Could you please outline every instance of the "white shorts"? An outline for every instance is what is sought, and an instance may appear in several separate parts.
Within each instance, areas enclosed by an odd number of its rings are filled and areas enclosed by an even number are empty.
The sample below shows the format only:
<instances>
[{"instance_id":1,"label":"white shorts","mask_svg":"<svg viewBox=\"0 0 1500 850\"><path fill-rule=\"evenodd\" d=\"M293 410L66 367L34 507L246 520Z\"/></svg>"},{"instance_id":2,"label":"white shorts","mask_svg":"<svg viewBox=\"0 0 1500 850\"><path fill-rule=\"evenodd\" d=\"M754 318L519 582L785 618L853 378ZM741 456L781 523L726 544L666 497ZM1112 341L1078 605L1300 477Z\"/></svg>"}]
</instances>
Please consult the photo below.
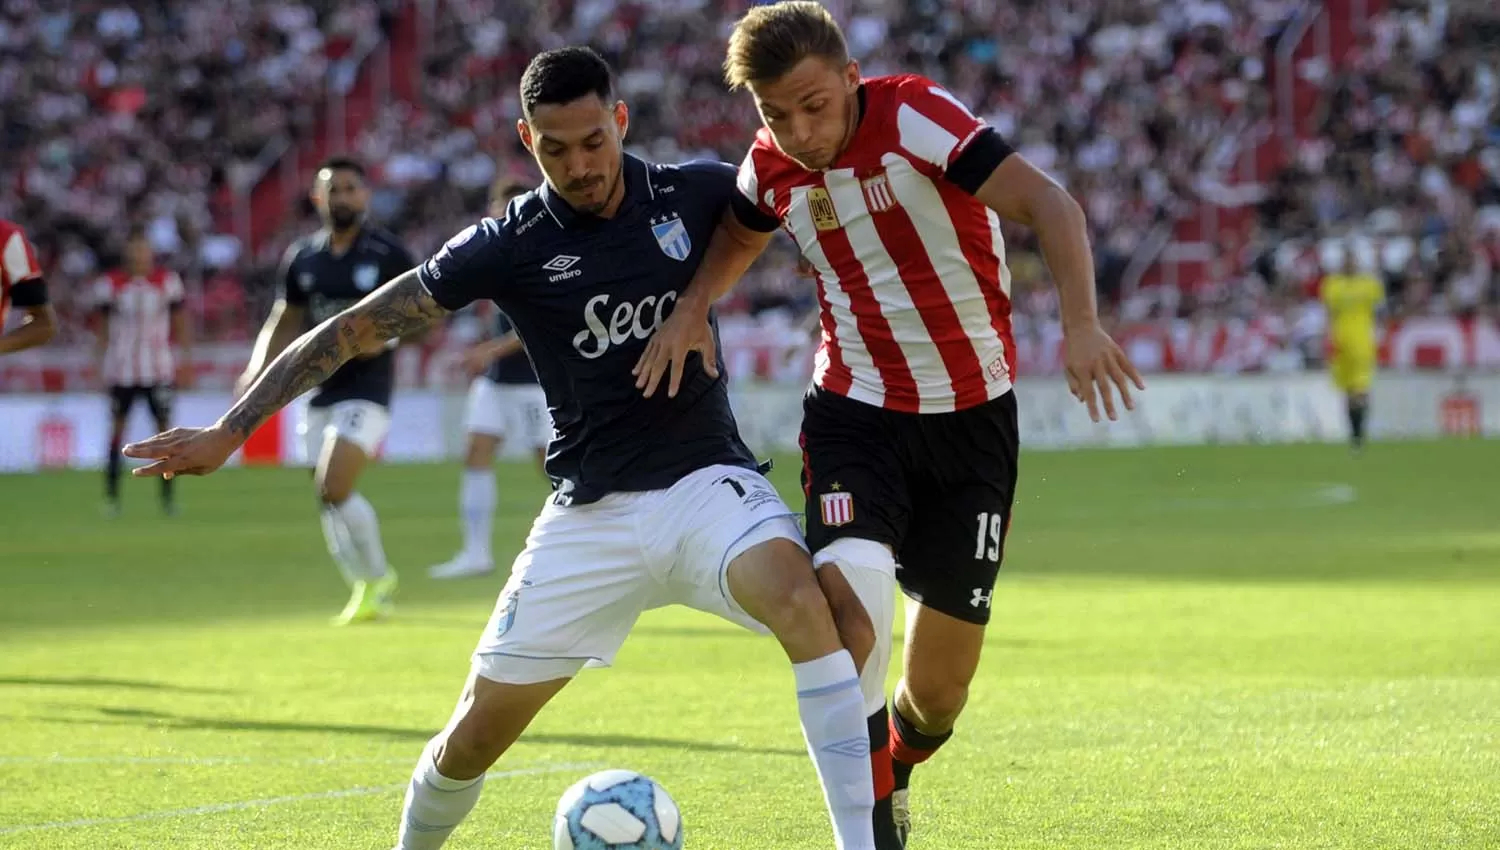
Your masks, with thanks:
<instances>
[{"instance_id":1,"label":"white shorts","mask_svg":"<svg viewBox=\"0 0 1500 850\"><path fill-rule=\"evenodd\" d=\"M302 460L309 464L316 464L326 442L335 439L341 439L358 445L368 457L375 457L390 428L390 414L387 408L375 402L364 400L346 400L324 407L306 407L298 428L304 454Z\"/></svg>"},{"instance_id":2,"label":"white shorts","mask_svg":"<svg viewBox=\"0 0 1500 850\"><path fill-rule=\"evenodd\" d=\"M545 394L538 384L500 384L481 376L471 383L467 399L465 417L465 431L498 437L529 449L545 448L551 440L553 428Z\"/></svg>"},{"instance_id":3,"label":"white shorts","mask_svg":"<svg viewBox=\"0 0 1500 850\"><path fill-rule=\"evenodd\" d=\"M595 503L565 507L548 502L539 515L473 655L474 672L492 681L527 684L574 676L584 666L608 666L643 610L681 603L761 633L769 632L730 597L725 576L729 563L751 547L776 538L787 538L806 548L796 516L761 474L733 466L712 466L694 472L666 490L612 494Z\"/></svg>"}]
</instances>

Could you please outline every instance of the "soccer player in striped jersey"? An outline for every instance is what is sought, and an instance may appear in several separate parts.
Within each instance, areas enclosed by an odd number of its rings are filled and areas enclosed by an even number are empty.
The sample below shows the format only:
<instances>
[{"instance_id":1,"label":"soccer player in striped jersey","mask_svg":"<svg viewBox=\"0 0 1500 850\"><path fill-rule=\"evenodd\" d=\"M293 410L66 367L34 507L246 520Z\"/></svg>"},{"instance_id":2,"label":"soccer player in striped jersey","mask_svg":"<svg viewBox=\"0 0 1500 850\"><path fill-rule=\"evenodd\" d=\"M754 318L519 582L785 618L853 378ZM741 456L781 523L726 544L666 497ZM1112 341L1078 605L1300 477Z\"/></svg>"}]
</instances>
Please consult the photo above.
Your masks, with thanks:
<instances>
[{"instance_id":1,"label":"soccer player in striped jersey","mask_svg":"<svg viewBox=\"0 0 1500 850\"><path fill-rule=\"evenodd\" d=\"M907 784L914 766L928 759L950 738L976 672L1012 510L1019 439L1013 380L1015 364L1001 218L1033 227L1060 290L1069 387L1094 418L1117 415L1112 389L1131 407L1130 385L1142 386L1138 373L1097 320L1092 259L1083 212L1066 191L1031 165L948 91L917 74L862 78L837 24L821 4L782 1L753 8L735 25L725 65L728 84L751 91L764 124L741 166L736 196L689 287L636 366L638 384L649 397L665 378L671 396L690 351L713 363L708 308L734 285L781 227L816 272L822 336L802 426L807 533L819 570L836 568L857 591L875 627L878 645L860 673L870 724L876 789L875 830L880 850L902 848L911 829ZM894 583L909 597L903 675L888 713L884 690L894 616Z\"/></svg>"},{"instance_id":2,"label":"soccer player in striped jersey","mask_svg":"<svg viewBox=\"0 0 1500 850\"><path fill-rule=\"evenodd\" d=\"M183 282L177 273L156 264L153 250L144 230L136 227L127 236L122 267L104 274L94 285L93 302L98 315L98 357L100 373L110 399L111 425L106 470L106 506L111 515L119 514L123 439L129 415L137 400L145 400L159 432L170 428L173 396L177 383L177 365L173 350L173 338L180 349L187 349L189 334ZM172 480L161 480L161 504L165 513L175 513Z\"/></svg>"},{"instance_id":3,"label":"soccer player in striped jersey","mask_svg":"<svg viewBox=\"0 0 1500 850\"><path fill-rule=\"evenodd\" d=\"M8 220L0 219L0 354L12 353L44 344L56 334L56 317L48 300L47 291L36 253L20 226ZM9 331L5 331L7 314L12 306L26 315L23 322Z\"/></svg>"}]
</instances>

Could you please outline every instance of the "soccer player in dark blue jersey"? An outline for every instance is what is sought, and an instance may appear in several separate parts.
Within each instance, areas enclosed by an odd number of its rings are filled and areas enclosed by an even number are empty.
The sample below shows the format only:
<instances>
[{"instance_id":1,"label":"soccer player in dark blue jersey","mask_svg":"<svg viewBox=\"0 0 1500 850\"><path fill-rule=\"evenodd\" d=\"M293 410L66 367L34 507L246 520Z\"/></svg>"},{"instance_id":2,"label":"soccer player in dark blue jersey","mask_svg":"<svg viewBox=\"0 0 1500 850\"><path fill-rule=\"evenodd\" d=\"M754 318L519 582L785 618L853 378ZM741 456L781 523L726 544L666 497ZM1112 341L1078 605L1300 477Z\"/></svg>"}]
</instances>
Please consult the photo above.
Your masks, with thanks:
<instances>
[{"instance_id":1,"label":"soccer player in dark blue jersey","mask_svg":"<svg viewBox=\"0 0 1500 850\"><path fill-rule=\"evenodd\" d=\"M703 258L707 242L735 193L736 168L720 162L656 165L623 153L628 109L613 97L610 68L590 49L566 48L537 55L522 77L519 134L546 176L544 186L511 202L503 219L486 218L453 237L435 256L294 342L218 422L203 429L177 429L125 448L128 456L153 460L135 474L205 474L214 470L269 416L361 352L378 350L388 338L415 333L479 298L493 300L512 320L536 369L557 430L546 463L555 491L542 509L476 650L471 675L451 721L422 754L407 791L398 850L438 849L477 802L484 774L552 697L584 666L607 666L642 610L681 603L776 636L793 664L799 713L841 850L873 850L873 789L867 728L856 668L874 642L871 624L836 621L830 609L853 595L847 584L821 588L792 511L776 494L739 436L718 360L688 359L677 394L642 397L631 370Z\"/></svg>"}]
</instances>

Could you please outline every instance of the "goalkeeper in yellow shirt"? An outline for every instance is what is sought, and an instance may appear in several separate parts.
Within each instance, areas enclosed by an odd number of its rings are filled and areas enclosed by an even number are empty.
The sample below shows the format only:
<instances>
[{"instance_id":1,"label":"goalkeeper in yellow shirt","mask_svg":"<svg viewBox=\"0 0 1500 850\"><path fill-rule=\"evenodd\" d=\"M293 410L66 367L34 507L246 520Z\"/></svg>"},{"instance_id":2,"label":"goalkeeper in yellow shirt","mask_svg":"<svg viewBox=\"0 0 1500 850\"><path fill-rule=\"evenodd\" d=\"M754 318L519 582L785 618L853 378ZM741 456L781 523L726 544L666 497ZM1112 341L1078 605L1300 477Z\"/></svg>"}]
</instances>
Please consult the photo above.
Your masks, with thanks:
<instances>
[{"instance_id":1,"label":"goalkeeper in yellow shirt","mask_svg":"<svg viewBox=\"0 0 1500 850\"><path fill-rule=\"evenodd\" d=\"M1357 450L1363 446L1369 402L1369 391L1377 363L1377 315L1385 299L1383 286L1377 276L1359 269L1355 251L1349 247L1345 252L1342 273L1327 276L1320 287L1320 297L1327 310L1329 334L1329 368L1334 383L1347 397L1351 445Z\"/></svg>"}]
</instances>

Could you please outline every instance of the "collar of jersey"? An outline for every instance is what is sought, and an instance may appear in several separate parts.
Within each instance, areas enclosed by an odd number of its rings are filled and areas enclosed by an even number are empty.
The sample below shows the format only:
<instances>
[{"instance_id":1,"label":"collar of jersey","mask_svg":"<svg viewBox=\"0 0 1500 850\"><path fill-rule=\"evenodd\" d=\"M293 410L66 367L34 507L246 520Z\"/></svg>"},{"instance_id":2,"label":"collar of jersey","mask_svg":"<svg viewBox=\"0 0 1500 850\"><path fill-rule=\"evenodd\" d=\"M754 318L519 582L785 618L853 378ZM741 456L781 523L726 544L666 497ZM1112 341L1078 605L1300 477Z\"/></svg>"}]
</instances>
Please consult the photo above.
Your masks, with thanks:
<instances>
[{"instance_id":1,"label":"collar of jersey","mask_svg":"<svg viewBox=\"0 0 1500 850\"><path fill-rule=\"evenodd\" d=\"M649 178L647 163L631 154L623 154L624 196L614 218L619 217L636 204L654 198L654 189ZM544 180L540 193L544 204L551 215L561 227L585 226L591 223L606 221L598 216L577 211L556 194L549 182Z\"/></svg>"}]
</instances>

